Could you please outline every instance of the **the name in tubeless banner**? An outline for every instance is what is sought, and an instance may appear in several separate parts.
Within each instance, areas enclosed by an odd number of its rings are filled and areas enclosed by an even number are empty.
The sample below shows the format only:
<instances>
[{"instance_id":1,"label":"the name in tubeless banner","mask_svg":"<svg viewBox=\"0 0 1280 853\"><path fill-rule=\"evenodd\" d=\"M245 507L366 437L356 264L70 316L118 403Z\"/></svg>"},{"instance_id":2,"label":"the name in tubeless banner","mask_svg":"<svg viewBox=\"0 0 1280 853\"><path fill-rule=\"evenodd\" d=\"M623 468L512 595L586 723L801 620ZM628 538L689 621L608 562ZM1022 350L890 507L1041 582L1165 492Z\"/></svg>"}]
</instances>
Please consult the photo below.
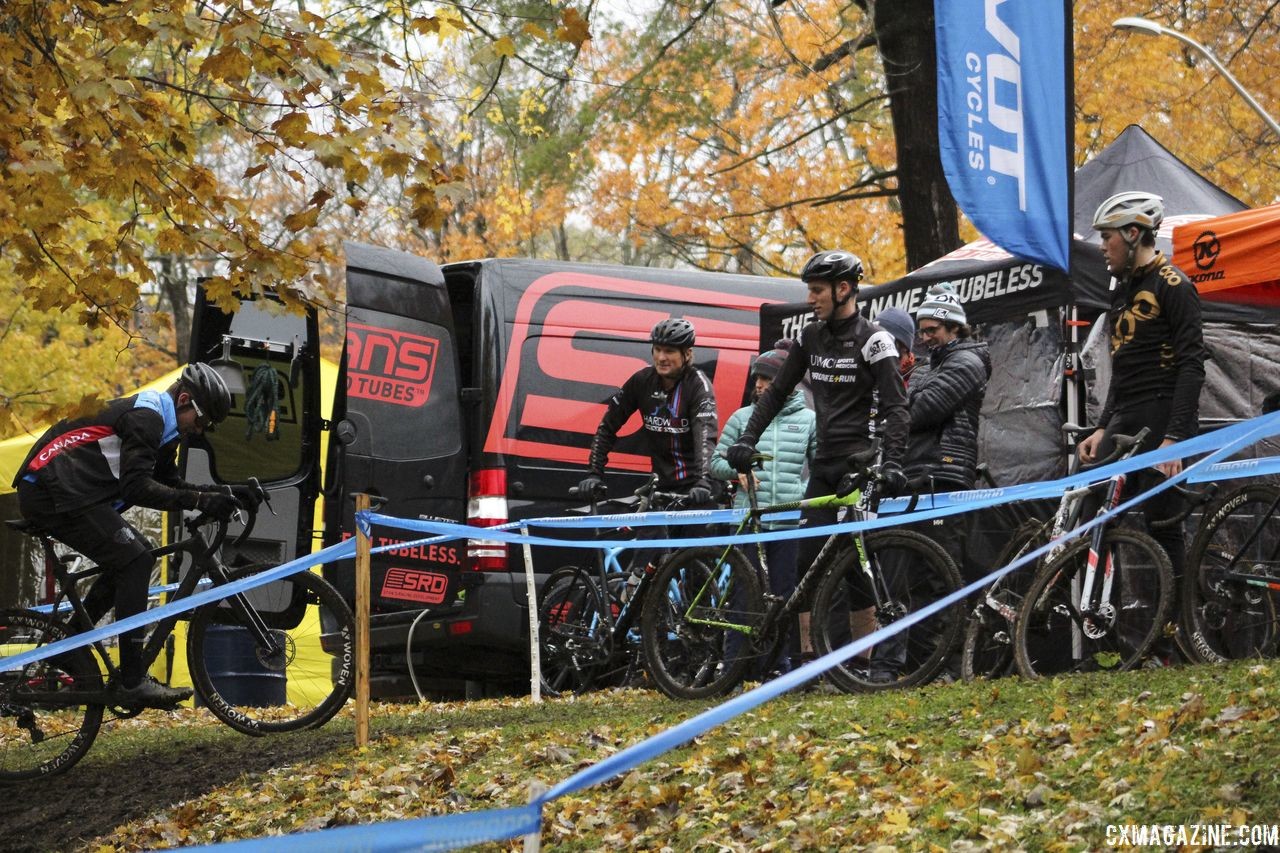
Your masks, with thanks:
<instances>
[{"instance_id":1,"label":"the name in tubeless banner","mask_svg":"<svg viewBox=\"0 0 1280 853\"><path fill-rule=\"evenodd\" d=\"M1105 839L1107 846L1116 848L1153 846L1160 847L1234 847L1255 848L1267 846L1280 846L1280 825L1256 824L1243 825L1223 824L1110 824L1106 826Z\"/></svg>"}]
</instances>

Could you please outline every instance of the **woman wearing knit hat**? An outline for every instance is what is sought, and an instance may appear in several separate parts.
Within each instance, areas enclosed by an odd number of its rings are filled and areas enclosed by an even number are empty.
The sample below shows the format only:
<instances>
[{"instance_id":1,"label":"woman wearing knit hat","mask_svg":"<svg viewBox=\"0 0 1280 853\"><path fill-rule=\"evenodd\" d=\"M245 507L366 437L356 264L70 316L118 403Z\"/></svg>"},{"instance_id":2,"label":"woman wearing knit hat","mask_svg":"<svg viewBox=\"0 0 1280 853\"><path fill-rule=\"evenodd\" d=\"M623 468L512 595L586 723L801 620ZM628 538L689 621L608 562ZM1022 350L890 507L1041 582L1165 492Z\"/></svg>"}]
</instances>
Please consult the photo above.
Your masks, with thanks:
<instances>
[{"instance_id":1,"label":"woman wearing knit hat","mask_svg":"<svg viewBox=\"0 0 1280 853\"><path fill-rule=\"evenodd\" d=\"M808 477L808 463L812 460L816 444L816 424L814 412L806 406L803 392L798 386L788 397L778 415L764 431L757 446L759 451L772 456L772 460L750 473L739 474L727 461L725 453L739 438L753 411L754 404L740 408L730 416L719 439L711 464L711 474L720 480L740 482L745 487L745 478L754 475L761 505L793 501L804 498ZM788 598L798 582L797 563L799 539L764 542L771 593ZM760 353L752 365L753 401L771 385L788 354L782 347ZM777 664L779 674L788 671L792 660L801 649L799 632L794 625L787 646ZM797 527L796 521L762 523L765 530ZM739 489L735 497L735 506L745 508L749 503L744 489ZM759 560L755 546L742 550L754 564ZM756 676L765 677L768 673L760 672Z\"/></svg>"},{"instance_id":2,"label":"woman wearing knit hat","mask_svg":"<svg viewBox=\"0 0 1280 853\"><path fill-rule=\"evenodd\" d=\"M893 336L899 356L899 371L905 380L909 377L916 363L913 348L916 336L916 325L914 320L905 310L895 307L889 307L877 314L873 322L878 325Z\"/></svg>"}]
</instances>

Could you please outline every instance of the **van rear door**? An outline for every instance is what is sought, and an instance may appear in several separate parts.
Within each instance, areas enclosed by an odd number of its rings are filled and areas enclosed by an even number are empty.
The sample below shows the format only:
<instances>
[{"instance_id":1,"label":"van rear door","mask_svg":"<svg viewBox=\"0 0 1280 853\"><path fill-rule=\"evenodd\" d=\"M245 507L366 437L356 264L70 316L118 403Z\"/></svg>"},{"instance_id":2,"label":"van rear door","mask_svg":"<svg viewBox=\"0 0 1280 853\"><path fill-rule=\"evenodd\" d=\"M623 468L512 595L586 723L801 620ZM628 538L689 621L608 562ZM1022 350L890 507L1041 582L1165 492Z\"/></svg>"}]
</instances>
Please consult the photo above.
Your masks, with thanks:
<instances>
[{"instance_id":1,"label":"van rear door","mask_svg":"<svg viewBox=\"0 0 1280 853\"><path fill-rule=\"evenodd\" d=\"M226 561L279 564L312 550L315 503L320 487L321 382L318 323L314 308L300 315L269 298L243 300L235 314L229 314L207 299L203 286L199 288L193 318L190 360L211 363L228 381L233 403L228 419L201 437L187 442L182 458L185 479L194 483L235 484L257 477L267 489L274 512L260 511L250 538L232 553L230 541L242 529L234 522L222 555Z\"/></svg>"},{"instance_id":2,"label":"van rear door","mask_svg":"<svg viewBox=\"0 0 1280 853\"><path fill-rule=\"evenodd\" d=\"M450 301L441 269L429 260L397 251L348 242L346 335L339 379L340 396L334 412L334 440L330 446L325 526L333 542L351 535L355 494L368 493L379 511L404 518L463 519L466 500L467 449L459 392L459 371ZM373 560L373 612L453 607L460 597L465 541L390 551ZM374 547L419 538L400 528L373 528ZM331 578L350 598L354 583L348 562L331 572Z\"/></svg>"}]
</instances>

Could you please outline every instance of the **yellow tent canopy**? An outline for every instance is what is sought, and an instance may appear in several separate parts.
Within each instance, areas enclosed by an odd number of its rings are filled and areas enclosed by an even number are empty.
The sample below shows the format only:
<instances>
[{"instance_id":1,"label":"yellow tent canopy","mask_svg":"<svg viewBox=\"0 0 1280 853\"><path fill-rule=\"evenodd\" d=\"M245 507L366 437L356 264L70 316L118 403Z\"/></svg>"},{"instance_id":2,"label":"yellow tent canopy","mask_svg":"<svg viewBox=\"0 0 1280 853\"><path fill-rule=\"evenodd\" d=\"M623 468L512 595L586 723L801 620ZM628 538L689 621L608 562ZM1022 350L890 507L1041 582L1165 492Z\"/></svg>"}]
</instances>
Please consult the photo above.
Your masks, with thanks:
<instances>
[{"instance_id":1,"label":"yellow tent canopy","mask_svg":"<svg viewBox=\"0 0 1280 853\"><path fill-rule=\"evenodd\" d=\"M32 432L0 441L0 494L13 493L11 483L18 468L25 459L32 446L49 425L43 424L34 428ZM332 411L334 394L337 382L338 364L326 359L321 359L321 376L322 416L328 418ZM166 390L179 376L182 368L175 369L137 389L133 393L145 390Z\"/></svg>"}]
</instances>

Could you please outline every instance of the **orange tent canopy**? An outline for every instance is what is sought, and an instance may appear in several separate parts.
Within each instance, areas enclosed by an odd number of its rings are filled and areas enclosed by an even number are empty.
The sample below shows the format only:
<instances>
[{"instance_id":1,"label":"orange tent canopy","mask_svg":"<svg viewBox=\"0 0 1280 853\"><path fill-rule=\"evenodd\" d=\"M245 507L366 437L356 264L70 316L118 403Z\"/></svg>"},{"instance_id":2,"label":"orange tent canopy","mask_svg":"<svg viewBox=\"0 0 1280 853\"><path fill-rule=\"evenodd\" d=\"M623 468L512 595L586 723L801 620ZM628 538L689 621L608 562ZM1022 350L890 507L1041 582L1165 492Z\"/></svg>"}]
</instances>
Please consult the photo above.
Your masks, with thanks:
<instances>
[{"instance_id":1,"label":"orange tent canopy","mask_svg":"<svg viewBox=\"0 0 1280 853\"><path fill-rule=\"evenodd\" d=\"M1242 211L1175 227L1173 235L1174 263L1188 273L1201 295L1213 300L1259 305L1280 305L1280 203L1265 207Z\"/></svg>"}]
</instances>

